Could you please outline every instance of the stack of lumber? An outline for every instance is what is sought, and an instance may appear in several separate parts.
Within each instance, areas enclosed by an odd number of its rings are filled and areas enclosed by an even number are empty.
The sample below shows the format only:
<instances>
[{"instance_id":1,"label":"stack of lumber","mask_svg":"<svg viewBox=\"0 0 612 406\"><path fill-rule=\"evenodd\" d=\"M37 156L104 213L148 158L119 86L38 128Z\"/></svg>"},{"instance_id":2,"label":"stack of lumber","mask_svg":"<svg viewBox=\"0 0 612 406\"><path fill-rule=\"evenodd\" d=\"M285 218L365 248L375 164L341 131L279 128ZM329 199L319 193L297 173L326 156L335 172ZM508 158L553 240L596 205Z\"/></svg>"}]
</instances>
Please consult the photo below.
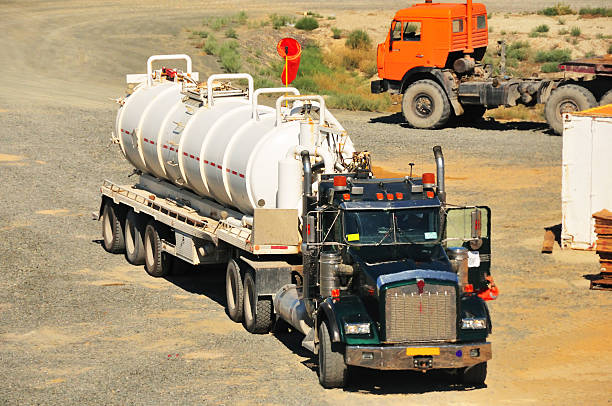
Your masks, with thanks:
<instances>
[{"instance_id":1,"label":"stack of lumber","mask_svg":"<svg viewBox=\"0 0 612 406\"><path fill-rule=\"evenodd\" d=\"M597 234L596 249L600 259L601 272L598 276L599 279L591 280L591 289L599 289L612 290L612 212L604 209L593 214L593 218L595 219L595 233Z\"/></svg>"}]
</instances>

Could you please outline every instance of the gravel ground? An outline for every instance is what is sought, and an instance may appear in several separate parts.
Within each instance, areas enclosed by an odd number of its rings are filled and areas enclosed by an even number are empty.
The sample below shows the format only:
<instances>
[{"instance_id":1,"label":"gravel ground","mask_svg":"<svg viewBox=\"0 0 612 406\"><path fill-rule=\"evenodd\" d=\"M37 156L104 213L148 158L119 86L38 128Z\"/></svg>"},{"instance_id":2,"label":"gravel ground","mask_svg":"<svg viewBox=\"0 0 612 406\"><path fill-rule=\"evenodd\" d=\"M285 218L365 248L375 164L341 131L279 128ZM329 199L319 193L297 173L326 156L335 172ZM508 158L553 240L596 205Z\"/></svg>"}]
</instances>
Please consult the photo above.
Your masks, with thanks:
<instances>
[{"instance_id":1,"label":"gravel ground","mask_svg":"<svg viewBox=\"0 0 612 406\"><path fill-rule=\"evenodd\" d=\"M388 171L405 172L414 161L416 173L433 168L432 145L443 145L448 165L448 189L450 202L489 204L493 210L493 271L503 295L490 306L494 321L494 358L489 364L488 387L475 390L454 386L444 376L359 370L347 390L323 390L318 384L315 360L301 347L299 334L254 336L228 319L224 312L223 273L219 268L192 269L184 266L180 275L165 279L149 278L141 267L129 266L122 256L107 254L100 246L100 224L88 219L99 203L98 189L103 179L129 183L130 166L109 143L116 107L106 99L122 94L124 73L140 72L148 54L177 51L171 39L186 47L178 28L202 17L204 3L175 6L160 2L62 2L3 3L6 31L0 42L9 63L3 76L0 97L0 373L0 404L356 404L488 404L492 402L512 404L609 404L611 349L605 345L610 336L610 293L589 291L583 275L597 272L597 258L591 253L557 251L548 257L539 254L544 227L560 223L560 140L536 123L487 123L432 132L404 128L395 115L336 112L358 146L374 153L374 164ZM208 66L205 58L199 57L197 63ZM366 7L366 2L353 2L356 7Z\"/></svg>"}]
</instances>

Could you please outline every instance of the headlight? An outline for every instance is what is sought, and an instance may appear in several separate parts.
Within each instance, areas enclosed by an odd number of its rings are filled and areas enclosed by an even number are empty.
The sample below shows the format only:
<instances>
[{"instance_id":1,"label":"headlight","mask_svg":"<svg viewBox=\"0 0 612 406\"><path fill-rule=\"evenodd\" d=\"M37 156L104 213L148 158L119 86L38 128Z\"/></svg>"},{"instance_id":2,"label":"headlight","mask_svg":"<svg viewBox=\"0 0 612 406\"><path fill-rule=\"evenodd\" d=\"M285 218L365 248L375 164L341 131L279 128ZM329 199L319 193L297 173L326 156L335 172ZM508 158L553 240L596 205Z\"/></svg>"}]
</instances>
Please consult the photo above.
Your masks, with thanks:
<instances>
[{"instance_id":1,"label":"headlight","mask_svg":"<svg viewBox=\"0 0 612 406\"><path fill-rule=\"evenodd\" d=\"M349 334L353 335L358 334L370 334L370 323L344 323L344 328L345 334Z\"/></svg>"},{"instance_id":2,"label":"headlight","mask_svg":"<svg viewBox=\"0 0 612 406\"><path fill-rule=\"evenodd\" d=\"M462 319L462 329L486 329L487 327L486 318L466 318Z\"/></svg>"}]
</instances>

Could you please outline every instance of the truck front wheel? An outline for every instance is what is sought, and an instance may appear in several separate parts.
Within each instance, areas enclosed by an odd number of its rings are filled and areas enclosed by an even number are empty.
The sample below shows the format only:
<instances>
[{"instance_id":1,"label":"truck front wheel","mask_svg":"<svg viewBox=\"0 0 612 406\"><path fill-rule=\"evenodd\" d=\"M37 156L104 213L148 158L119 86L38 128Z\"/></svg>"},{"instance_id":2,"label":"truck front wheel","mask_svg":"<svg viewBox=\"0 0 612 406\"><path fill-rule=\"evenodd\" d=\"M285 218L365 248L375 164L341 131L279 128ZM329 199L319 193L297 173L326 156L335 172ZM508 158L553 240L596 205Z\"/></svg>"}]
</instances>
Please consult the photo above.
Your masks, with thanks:
<instances>
[{"instance_id":1,"label":"truck front wheel","mask_svg":"<svg viewBox=\"0 0 612 406\"><path fill-rule=\"evenodd\" d=\"M584 110L597 106L596 100L592 93L587 89L581 86L575 85L566 85L557 88L551 94L545 105L545 114L546 120L554 132L560 135L563 133L563 114Z\"/></svg>"},{"instance_id":2,"label":"truck front wheel","mask_svg":"<svg viewBox=\"0 0 612 406\"><path fill-rule=\"evenodd\" d=\"M445 125L448 121L451 114L451 110L450 103L443 89L434 80L424 79L415 82L406 88L402 101L402 112L407 122L415 128L430 129L439 128Z\"/></svg>"},{"instance_id":3,"label":"truck front wheel","mask_svg":"<svg viewBox=\"0 0 612 406\"><path fill-rule=\"evenodd\" d=\"M230 319L236 322L241 322L243 319L243 283L238 263L232 259L228 264L226 274L226 293L227 311Z\"/></svg>"},{"instance_id":4,"label":"truck front wheel","mask_svg":"<svg viewBox=\"0 0 612 406\"><path fill-rule=\"evenodd\" d=\"M341 344L333 343L331 339L326 320L319 326L319 349L318 353L319 363L319 380L321 385L326 388L341 388L346 385L348 376L348 368L344 361L344 356L341 348L337 348Z\"/></svg>"},{"instance_id":5,"label":"truck front wheel","mask_svg":"<svg viewBox=\"0 0 612 406\"><path fill-rule=\"evenodd\" d=\"M472 385L479 386L483 385L486 379L487 373L487 362L483 362L475 365L471 367L461 369L458 373L459 383L466 385Z\"/></svg>"},{"instance_id":6,"label":"truck front wheel","mask_svg":"<svg viewBox=\"0 0 612 406\"><path fill-rule=\"evenodd\" d=\"M244 319L243 324L247 331L254 334L265 334L271 331L274 323L274 314L271 298L261 298L257 296L254 274L250 271L245 273L243 293L244 292L243 304L244 308Z\"/></svg>"},{"instance_id":7,"label":"truck front wheel","mask_svg":"<svg viewBox=\"0 0 612 406\"><path fill-rule=\"evenodd\" d=\"M172 265L172 256L162 250L162 239L160 235L159 225L152 219L147 225L145 231L144 243L145 255L145 269L150 276L159 277L167 276L170 272Z\"/></svg>"},{"instance_id":8,"label":"truck front wheel","mask_svg":"<svg viewBox=\"0 0 612 406\"><path fill-rule=\"evenodd\" d=\"M125 249L125 242L123 229L124 225L121 220L119 206L108 200L104 205L102 217L102 225L103 245L106 251L113 253L122 253Z\"/></svg>"}]
</instances>

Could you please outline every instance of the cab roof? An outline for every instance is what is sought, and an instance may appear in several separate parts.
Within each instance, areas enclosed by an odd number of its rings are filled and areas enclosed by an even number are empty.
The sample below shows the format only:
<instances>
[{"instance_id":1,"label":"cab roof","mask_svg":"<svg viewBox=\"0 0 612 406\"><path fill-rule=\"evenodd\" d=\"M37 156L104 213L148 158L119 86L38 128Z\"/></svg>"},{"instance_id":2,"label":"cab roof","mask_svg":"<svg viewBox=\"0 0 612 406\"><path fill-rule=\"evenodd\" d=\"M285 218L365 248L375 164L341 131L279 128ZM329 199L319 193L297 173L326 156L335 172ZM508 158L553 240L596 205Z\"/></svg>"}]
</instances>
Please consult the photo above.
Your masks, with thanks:
<instances>
[{"instance_id":1,"label":"cab roof","mask_svg":"<svg viewBox=\"0 0 612 406\"><path fill-rule=\"evenodd\" d=\"M403 20L413 18L431 18L448 19L466 16L466 4L458 3L419 3L408 8L399 10L395 15L395 20ZM480 3L472 3L472 11L473 15L477 15L486 14L486 9L484 4Z\"/></svg>"}]
</instances>

